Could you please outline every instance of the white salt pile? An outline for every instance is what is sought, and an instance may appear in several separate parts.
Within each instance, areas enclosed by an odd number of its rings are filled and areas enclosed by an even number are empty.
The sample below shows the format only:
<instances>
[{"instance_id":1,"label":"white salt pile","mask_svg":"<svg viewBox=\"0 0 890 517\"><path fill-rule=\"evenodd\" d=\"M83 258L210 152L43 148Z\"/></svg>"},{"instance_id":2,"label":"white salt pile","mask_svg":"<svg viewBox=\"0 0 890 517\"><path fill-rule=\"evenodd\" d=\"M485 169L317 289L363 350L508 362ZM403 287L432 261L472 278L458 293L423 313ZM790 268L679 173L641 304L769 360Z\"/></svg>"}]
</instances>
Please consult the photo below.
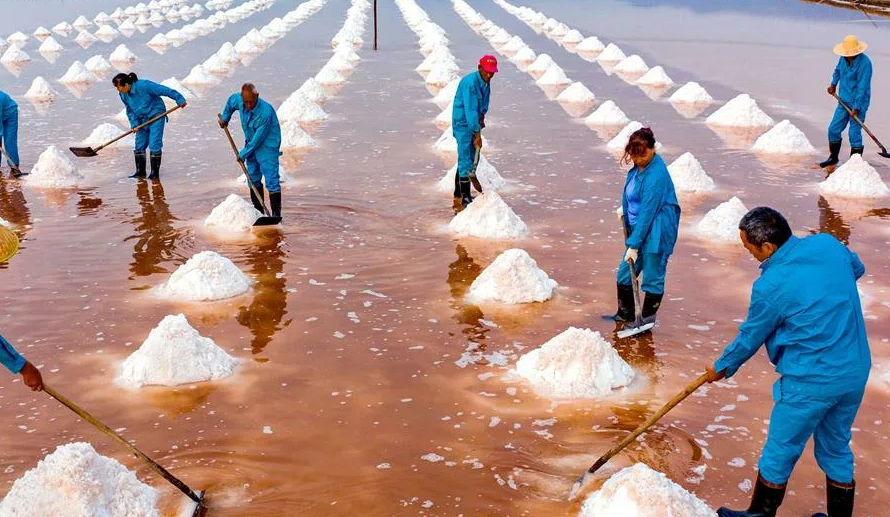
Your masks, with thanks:
<instances>
[{"instance_id":1,"label":"white salt pile","mask_svg":"<svg viewBox=\"0 0 890 517\"><path fill-rule=\"evenodd\" d=\"M608 394L613 390L629 385L635 377L635 372L617 353L610 343L603 338L600 333L585 329L571 327L549 340L540 347L522 355L516 365L515 372L531 384L538 395L552 399L600 398Z\"/></svg>"},{"instance_id":2,"label":"white salt pile","mask_svg":"<svg viewBox=\"0 0 890 517\"><path fill-rule=\"evenodd\" d=\"M327 65L342 73L345 72L351 72L355 65L349 60L341 54L335 54L328 60ZM346 48L345 46L340 48Z\"/></svg>"},{"instance_id":3,"label":"white salt pile","mask_svg":"<svg viewBox=\"0 0 890 517\"><path fill-rule=\"evenodd\" d=\"M48 36L39 47L38 51L43 54L46 53L61 53L65 48L55 40L52 36Z\"/></svg>"},{"instance_id":4,"label":"white salt pile","mask_svg":"<svg viewBox=\"0 0 890 517\"><path fill-rule=\"evenodd\" d=\"M26 180L29 185L48 188L63 188L76 186L82 177L74 163L69 157L55 146L51 145L44 151L40 155Z\"/></svg>"},{"instance_id":5,"label":"white salt pile","mask_svg":"<svg viewBox=\"0 0 890 517\"><path fill-rule=\"evenodd\" d=\"M575 49L575 51L581 54L593 55L597 56L603 52L605 48L601 41L596 37L592 36L581 41Z\"/></svg>"},{"instance_id":6,"label":"white salt pile","mask_svg":"<svg viewBox=\"0 0 890 517\"><path fill-rule=\"evenodd\" d=\"M733 197L728 201L721 204L707 213L697 226L697 231L704 237L714 240L730 243L739 241L739 231L738 226L742 217L749 211L738 197Z\"/></svg>"},{"instance_id":7,"label":"white salt pile","mask_svg":"<svg viewBox=\"0 0 890 517\"><path fill-rule=\"evenodd\" d=\"M597 62L610 63L617 63L627 58L626 57L622 50L618 46L613 43L609 43L597 58Z\"/></svg>"},{"instance_id":8,"label":"white salt pile","mask_svg":"<svg viewBox=\"0 0 890 517\"><path fill-rule=\"evenodd\" d=\"M128 19L118 26L118 30L122 33L132 35L137 29L136 24L132 19Z\"/></svg>"},{"instance_id":9,"label":"white salt pile","mask_svg":"<svg viewBox=\"0 0 890 517\"><path fill-rule=\"evenodd\" d=\"M87 60L84 64L85 68L97 76L102 76L108 74L113 71L112 65L101 55L95 55Z\"/></svg>"},{"instance_id":10,"label":"white salt pile","mask_svg":"<svg viewBox=\"0 0 890 517\"><path fill-rule=\"evenodd\" d=\"M42 77L38 76L33 81L30 88L28 90L23 96L33 102L49 102L55 100L58 94L51 86L49 82Z\"/></svg>"},{"instance_id":11,"label":"white salt pile","mask_svg":"<svg viewBox=\"0 0 890 517\"><path fill-rule=\"evenodd\" d=\"M165 21L165 17L158 12L154 12L148 19L148 22L153 25L157 26L163 24Z\"/></svg>"},{"instance_id":12,"label":"white salt pile","mask_svg":"<svg viewBox=\"0 0 890 517\"><path fill-rule=\"evenodd\" d=\"M880 198L890 195L890 190L882 180L879 173L860 155L854 153L844 164L839 167L825 180L819 184L820 193L825 195L849 198Z\"/></svg>"},{"instance_id":13,"label":"white salt pile","mask_svg":"<svg viewBox=\"0 0 890 517\"><path fill-rule=\"evenodd\" d=\"M70 33L74 31L74 29L72 25L66 22L61 22L52 28L52 31L61 36L67 37Z\"/></svg>"},{"instance_id":14,"label":"white salt pile","mask_svg":"<svg viewBox=\"0 0 890 517\"><path fill-rule=\"evenodd\" d=\"M558 23L553 29L549 31L549 35L554 39L558 41L558 40L564 36L569 32L569 28L564 24Z\"/></svg>"},{"instance_id":15,"label":"white salt pile","mask_svg":"<svg viewBox=\"0 0 890 517\"><path fill-rule=\"evenodd\" d=\"M347 80L338 72L330 67L324 67L315 75L315 80L318 84L325 85L338 85L343 83Z\"/></svg>"},{"instance_id":16,"label":"white salt pile","mask_svg":"<svg viewBox=\"0 0 890 517\"><path fill-rule=\"evenodd\" d=\"M501 48L501 52L508 54L514 54L523 48L527 47L526 43L518 36L514 36Z\"/></svg>"},{"instance_id":17,"label":"white salt pile","mask_svg":"<svg viewBox=\"0 0 890 517\"><path fill-rule=\"evenodd\" d=\"M161 82L162 85L177 91L185 98L189 100L196 98L196 94L182 84L179 80L174 77L171 77ZM163 98L168 110L177 104L173 99Z\"/></svg>"},{"instance_id":18,"label":"white salt pile","mask_svg":"<svg viewBox=\"0 0 890 517\"><path fill-rule=\"evenodd\" d=\"M511 59L511 61L518 63L530 63L534 61L537 57L535 53L530 47L524 47L517 51Z\"/></svg>"},{"instance_id":19,"label":"white salt pile","mask_svg":"<svg viewBox=\"0 0 890 517\"><path fill-rule=\"evenodd\" d=\"M158 288L160 294L168 297L185 301L209 301L225 299L241 295L250 290L252 282L232 261L212 251L203 251L193 256L184 264L177 268L168 280Z\"/></svg>"},{"instance_id":20,"label":"white salt pile","mask_svg":"<svg viewBox=\"0 0 890 517\"><path fill-rule=\"evenodd\" d=\"M180 44L188 39L186 34L184 34L181 30L177 29L173 29L165 34L166 39L173 44L176 45Z\"/></svg>"},{"instance_id":21,"label":"white salt pile","mask_svg":"<svg viewBox=\"0 0 890 517\"><path fill-rule=\"evenodd\" d=\"M794 154L798 155L815 153L816 149L811 144L803 132L786 119L780 122L758 138L752 147L753 151L772 154Z\"/></svg>"},{"instance_id":22,"label":"white salt pile","mask_svg":"<svg viewBox=\"0 0 890 517\"><path fill-rule=\"evenodd\" d=\"M649 86L666 87L674 84L673 80L669 77L661 66L656 66L652 68L637 80L635 84Z\"/></svg>"},{"instance_id":23,"label":"white salt pile","mask_svg":"<svg viewBox=\"0 0 890 517\"><path fill-rule=\"evenodd\" d=\"M558 40L563 44L579 44L584 40L584 36L576 29L571 29Z\"/></svg>"},{"instance_id":24,"label":"white salt pile","mask_svg":"<svg viewBox=\"0 0 890 517\"><path fill-rule=\"evenodd\" d=\"M441 89L434 98L434 103L442 109L444 109L447 105L452 104L456 92L459 85L460 80L454 80Z\"/></svg>"},{"instance_id":25,"label":"white salt pile","mask_svg":"<svg viewBox=\"0 0 890 517\"><path fill-rule=\"evenodd\" d=\"M706 122L713 125L739 127L769 127L774 125L776 122L760 109L753 98L746 94L741 94L728 102L722 107L706 118Z\"/></svg>"},{"instance_id":26,"label":"white salt pile","mask_svg":"<svg viewBox=\"0 0 890 517\"><path fill-rule=\"evenodd\" d=\"M226 75L231 71L231 67L215 54L212 54L202 65L203 69L210 74L221 75Z\"/></svg>"},{"instance_id":27,"label":"white salt pile","mask_svg":"<svg viewBox=\"0 0 890 517\"><path fill-rule=\"evenodd\" d=\"M309 78L303 83L297 91L303 94L307 98L313 102L318 103L323 103L326 99L326 93L323 87L313 78Z\"/></svg>"},{"instance_id":28,"label":"white salt pile","mask_svg":"<svg viewBox=\"0 0 890 517\"><path fill-rule=\"evenodd\" d=\"M639 55L634 54L622 60L615 67L613 71L626 74L636 74L648 72L649 68Z\"/></svg>"},{"instance_id":29,"label":"white salt pile","mask_svg":"<svg viewBox=\"0 0 890 517\"><path fill-rule=\"evenodd\" d=\"M453 116L453 104L449 104L435 119L436 126L440 128L445 128L450 126L452 122Z\"/></svg>"},{"instance_id":30,"label":"white salt pile","mask_svg":"<svg viewBox=\"0 0 890 517\"><path fill-rule=\"evenodd\" d=\"M344 58L353 63L357 63L361 61L361 57L351 48L347 47L341 47L335 50L335 54L340 56Z\"/></svg>"},{"instance_id":31,"label":"white salt pile","mask_svg":"<svg viewBox=\"0 0 890 517\"><path fill-rule=\"evenodd\" d=\"M482 186L484 191L495 191L503 188L506 184L506 180L501 176L497 170L487 159L484 155L480 155L479 161L476 172L477 178ZM455 176L457 173L457 165L454 165L438 182L436 188L441 191L446 192L453 192Z\"/></svg>"},{"instance_id":32,"label":"white salt pile","mask_svg":"<svg viewBox=\"0 0 890 517\"><path fill-rule=\"evenodd\" d=\"M104 144L122 134L126 131L111 123L102 123L93 130L87 138L82 141L82 144L86 146L96 146ZM134 138L132 135L130 135L112 144L109 148L122 147L132 147Z\"/></svg>"},{"instance_id":33,"label":"white salt pile","mask_svg":"<svg viewBox=\"0 0 890 517\"><path fill-rule=\"evenodd\" d=\"M574 82L556 97L556 101L563 103L574 103L585 104L595 102L595 95L584 85L580 82Z\"/></svg>"},{"instance_id":34,"label":"white salt pile","mask_svg":"<svg viewBox=\"0 0 890 517\"><path fill-rule=\"evenodd\" d=\"M238 53L234 46L231 42L225 42L218 51L216 55L220 57L225 63L230 64L236 64L240 62L240 58L238 57Z\"/></svg>"},{"instance_id":35,"label":"white salt pile","mask_svg":"<svg viewBox=\"0 0 890 517\"><path fill-rule=\"evenodd\" d=\"M116 65L131 65L136 62L137 58L135 54L125 45L121 43L111 54L109 60L112 63Z\"/></svg>"},{"instance_id":36,"label":"white salt pile","mask_svg":"<svg viewBox=\"0 0 890 517\"><path fill-rule=\"evenodd\" d=\"M94 24L84 16L80 15L72 24L75 28L81 29L92 26Z\"/></svg>"},{"instance_id":37,"label":"white salt pile","mask_svg":"<svg viewBox=\"0 0 890 517\"><path fill-rule=\"evenodd\" d=\"M495 259L476 279L471 285L466 296L467 301L471 303L496 302L508 304L515 304L537 302L542 302L551 298L558 284L539 268L536 262L523 250L514 248L504 252Z\"/></svg>"},{"instance_id":38,"label":"white salt pile","mask_svg":"<svg viewBox=\"0 0 890 517\"><path fill-rule=\"evenodd\" d=\"M585 119L585 123L590 126L623 126L631 122L624 112L612 101L608 100L601 105Z\"/></svg>"},{"instance_id":39,"label":"white salt pile","mask_svg":"<svg viewBox=\"0 0 890 517\"><path fill-rule=\"evenodd\" d=\"M85 31L80 31L74 41L79 45L84 48L86 48L96 42L97 38L95 37L87 31L83 30Z\"/></svg>"},{"instance_id":40,"label":"white salt pile","mask_svg":"<svg viewBox=\"0 0 890 517\"><path fill-rule=\"evenodd\" d=\"M277 112L280 120L289 120L304 123L314 123L323 121L327 119L328 115L324 110L298 90L290 95L280 106Z\"/></svg>"},{"instance_id":41,"label":"white salt pile","mask_svg":"<svg viewBox=\"0 0 890 517\"><path fill-rule=\"evenodd\" d=\"M44 516L87 517L105 516L112 517L159 517L156 490L138 480L136 475L114 459L99 455L89 443L76 442L60 446L15 482L7 495L0 504L0 517L14 517L27 515Z\"/></svg>"},{"instance_id":42,"label":"white salt pile","mask_svg":"<svg viewBox=\"0 0 890 517\"><path fill-rule=\"evenodd\" d=\"M316 147L317 143L300 125L297 121L285 120L280 123L282 136L281 151L298 151Z\"/></svg>"},{"instance_id":43,"label":"white salt pile","mask_svg":"<svg viewBox=\"0 0 890 517\"><path fill-rule=\"evenodd\" d=\"M599 490L591 494L585 501L578 517L663 517L667 516L686 517L715 517L716 513L697 497L669 479L665 475L650 468L641 462L620 471L607 480Z\"/></svg>"},{"instance_id":44,"label":"white salt pile","mask_svg":"<svg viewBox=\"0 0 890 517\"><path fill-rule=\"evenodd\" d=\"M668 170L676 190L680 192L698 193L712 191L716 188L714 181L706 173L699 162L692 153L686 152L668 166Z\"/></svg>"},{"instance_id":45,"label":"white salt pile","mask_svg":"<svg viewBox=\"0 0 890 517\"><path fill-rule=\"evenodd\" d=\"M611 140L605 146L610 149L622 150L627 146L631 134L643 127L642 124L636 121L631 121L625 125L625 127Z\"/></svg>"},{"instance_id":46,"label":"white salt pile","mask_svg":"<svg viewBox=\"0 0 890 517\"><path fill-rule=\"evenodd\" d=\"M554 63L536 82L537 85L542 86L558 86L568 84L572 82L566 75L563 69Z\"/></svg>"},{"instance_id":47,"label":"white salt pile","mask_svg":"<svg viewBox=\"0 0 890 517\"><path fill-rule=\"evenodd\" d=\"M51 36L52 32L43 26L39 26L32 34L37 38L42 40L46 38Z\"/></svg>"},{"instance_id":48,"label":"white salt pile","mask_svg":"<svg viewBox=\"0 0 890 517\"><path fill-rule=\"evenodd\" d=\"M65 84L86 84L95 82L98 78L91 72L79 61L75 61L69 68L67 72L59 79L59 82Z\"/></svg>"},{"instance_id":49,"label":"white salt pile","mask_svg":"<svg viewBox=\"0 0 890 517\"><path fill-rule=\"evenodd\" d=\"M99 29L95 31L95 36L106 41L110 40L118 36L119 32L115 29L109 25L102 25Z\"/></svg>"},{"instance_id":50,"label":"white salt pile","mask_svg":"<svg viewBox=\"0 0 890 517\"><path fill-rule=\"evenodd\" d=\"M688 82L675 92L674 92L669 99L670 102L675 103L712 103L714 100L706 90L697 82Z\"/></svg>"},{"instance_id":51,"label":"white salt pile","mask_svg":"<svg viewBox=\"0 0 890 517\"><path fill-rule=\"evenodd\" d=\"M123 362L119 381L125 386L136 389L146 385L173 386L220 379L233 375L239 361L228 354L211 339L200 335L189 323L184 314L166 316L150 333L142 345Z\"/></svg>"},{"instance_id":52,"label":"white salt pile","mask_svg":"<svg viewBox=\"0 0 890 517\"><path fill-rule=\"evenodd\" d=\"M6 41L11 45L19 46L19 47L23 46L29 40L29 36L20 31L18 31L7 37Z\"/></svg>"},{"instance_id":53,"label":"white salt pile","mask_svg":"<svg viewBox=\"0 0 890 517\"><path fill-rule=\"evenodd\" d=\"M527 72L533 74L537 74L542 75L548 71L552 66L555 66L555 61L547 54L543 53L538 55L534 62L527 68Z\"/></svg>"},{"instance_id":54,"label":"white salt pile","mask_svg":"<svg viewBox=\"0 0 890 517\"><path fill-rule=\"evenodd\" d=\"M443 65L438 65L428 73L425 79L427 84L437 86L444 86L454 80L460 78L451 66Z\"/></svg>"},{"instance_id":55,"label":"white salt pile","mask_svg":"<svg viewBox=\"0 0 890 517\"><path fill-rule=\"evenodd\" d=\"M206 71L201 64L197 64L190 71L190 72L182 81L182 83L188 86L200 87L201 86L215 85L218 81L217 79Z\"/></svg>"},{"instance_id":56,"label":"white salt pile","mask_svg":"<svg viewBox=\"0 0 890 517\"><path fill-rule=\"evenodd\" d=\"M150 47L157 48L164 48L169 47L171 43L169 39L163 33L158 33L145 44Z\"/></svg>"},{"instance_id":57,"label":"white salt pile","mask_svg":"<svg viewBox=\"0 0 890 517\"><path fill-rule=\"evenodd\" d=\"M14 64L21 64L29 62L32 59L26 53L16 46L12 45L5 51L0 59L0 63L13 65Z\"/></svg>"},{"instance_id":58,"label":"white salt pile","mask_svg":"<svg viewBox=\"0 0 890 517\"><path fill-rule=\"evenodd\" d=\"M497 240L506 239L514 239L524 236L528 231L528 227L503 200L495 191L487 191L474 199L474 201L452 219L447 227L454 234L458 236Z\"/></svg>"}]
</instances>

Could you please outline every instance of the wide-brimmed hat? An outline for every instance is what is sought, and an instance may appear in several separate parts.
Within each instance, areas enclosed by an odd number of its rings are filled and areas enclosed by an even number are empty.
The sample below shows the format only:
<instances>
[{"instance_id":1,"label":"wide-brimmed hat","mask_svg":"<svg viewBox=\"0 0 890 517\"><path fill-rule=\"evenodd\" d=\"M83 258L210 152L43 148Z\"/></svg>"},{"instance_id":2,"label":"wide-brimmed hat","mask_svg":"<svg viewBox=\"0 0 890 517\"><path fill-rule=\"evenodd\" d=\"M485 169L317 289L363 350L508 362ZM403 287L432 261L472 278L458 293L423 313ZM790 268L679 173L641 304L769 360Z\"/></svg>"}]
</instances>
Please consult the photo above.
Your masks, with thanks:
<instances>
[{"instance_id":1,"label":"wide-brimmed hat","mask_svg":"<svg viewBox=\"0 0 890 517\"><path fill-rule=\"evenodd\" d=\"M867 44L861 41L854 35L847 35L842 42L836 45L833 50L835 54L845 57L852 57L862 53L866 50Z\"/></svg>"}]
</instances>

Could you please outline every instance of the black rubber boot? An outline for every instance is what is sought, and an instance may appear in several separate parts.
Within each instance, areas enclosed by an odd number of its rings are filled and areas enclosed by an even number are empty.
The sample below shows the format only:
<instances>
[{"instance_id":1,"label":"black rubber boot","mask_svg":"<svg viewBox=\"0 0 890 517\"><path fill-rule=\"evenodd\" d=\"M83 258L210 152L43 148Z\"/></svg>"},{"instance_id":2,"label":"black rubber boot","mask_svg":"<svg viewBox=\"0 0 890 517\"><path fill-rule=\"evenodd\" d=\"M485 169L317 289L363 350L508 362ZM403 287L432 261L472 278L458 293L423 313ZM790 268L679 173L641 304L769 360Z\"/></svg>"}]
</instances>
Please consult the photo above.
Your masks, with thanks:
<instances>
[{"instance_id":1,"label":"black rubber boot","mask_svg":"<svg viewBox=\"0 0 890 517\"><path fill-rule=\"evenodd\" d=\"M146 155L145 151L134 151L134 155L136 168L136 172L129 177L131 178L146 178Z\"/></svg>"},{"instance_id":2,"label":"black rubber boot","mask_svg":"<svg viewBox=\"0 0 890 517\"><path fill-rule=\"evenodd\" d=\"M617 284L617 293L618 309L616 314L603 316L605 320L620 322L633 322L635 319L635 312L632 287L627 285Z\"/></svg>"},{"instance_id":3,"label":"black rubber boot","mask_svg":"<svg viewBox=\"0 0 890 517\"><path fill-rule=\"evenodd\" d=\"M829 147L830 155L826 160L819 163L820 168L824 168L839 164L839 155L842 145L842 141L838 142L829 142Z\"/></svg>"},{"instance_id":4,"label":"black rubber boot","mask_svg":"<svg viewBox=\"0 0 890 517\"><path fill-rule=\"evenodd\" d=\"M150 156L150 174L147 179L154 180L158 180L162 157L162 153L155 154L153 152Z\"/></svg>"},{"instance_id":5,"label":"black rubber boot","mask_svg":"<svg viewBox=\"0 0 890 517\"><path fill-rule=\"evenodd\" d=\"M461 200L461 205L464 207L468 206L473 200L471 190L471 183L469 178L460 178L460 186L462 199Z\"/></svg>"},{"instance_id":6,"label":"black rubber boot","mask_svg":"<svg viewBox=\"0 0 890 517\"><path fill-rule=\"evenodd\" d=\"M12 176L17 179L29 174L30 173L24 172L18 167L12 166L10 170Z\"/></svg>"},{"instance_id":7,"label":"black rubber boot","mask_svg":"<svg viewBox=\"0 0 890 517\"><path fill-rule=\"evenodd\" d=\"M826 490L828 514L820 513L814 514L813 517L852 517L853 513L855 489L855 482L848 484L840 483L827 479L826 482Z\"/></svg>"},{"instance_id":8,"label":"black rubber boot","mask_svg":"<svg viewBox=\"0 0 890 517\"><path fill-rule=\"evenodd\" d=\"M852 147L850 155L851 157L856 154L861 155L863 154L864 148L865 147Z\"/></svg>"},{"instance_id":9,"label":"black rubber boot","mask_svg":"<svg viewBox=\"0 0 890 517\"><path fill-rule=\"evenodd\" d=\"M263 206L262 200L264 195L264 188L262 184L254 184L254 188L260 197L258 199L256 194L254 194L254 189L250 189L251 200L255 209L264 215L266 215L264 211Z\"/></svg>"},{"instance_id":10,"label":"black rubber boot","mask_svg":"<svg viewBox=\"0 0 890 517\"><path fill-rule=\"evenodd\" d=\"M722 507L718 509L717 513L718 517L775 517L776 513L784 498L786 489L786 485L775 485L768 483L758 476L752 497L751 503L747 511L736 511Z\"/></svg>"},{"instance_id":11,"label":"black rubber boot","mask_svg":"<svg viewBox=\"0 0 890 517\"><path fill-rule=\"evenodd\" d=\"M281 192L270 192L269 194L271 215L274 217L281 217Z\"/></svg>"},{"instance_id":12,"label":"black rubber boot","mask_svg":"<svg viewBox=\"0 0 890 517\"><path fill-rule=\"evenodd\" d=\"M645 293L644 301L642 307L642 317L643 323L651 323L656 321L656 314L660 307L664 294L659 294Z\"/></svg>"}]
</instances>

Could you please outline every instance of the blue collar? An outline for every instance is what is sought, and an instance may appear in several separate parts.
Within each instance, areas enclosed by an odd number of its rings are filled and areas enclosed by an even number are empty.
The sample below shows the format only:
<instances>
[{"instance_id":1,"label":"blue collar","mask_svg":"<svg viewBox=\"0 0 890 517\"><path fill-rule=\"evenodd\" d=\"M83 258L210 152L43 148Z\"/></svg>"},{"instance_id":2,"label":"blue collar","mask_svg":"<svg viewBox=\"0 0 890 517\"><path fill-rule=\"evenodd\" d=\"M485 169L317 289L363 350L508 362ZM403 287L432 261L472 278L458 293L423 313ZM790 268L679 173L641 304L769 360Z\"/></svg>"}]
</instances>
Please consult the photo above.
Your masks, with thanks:
<instances>
[{"instance_id":1,"label":"blue collar","mask_svg":"<svg viewBox=\"0 0 890 517\"><path fill-rule=\"evenodd\" d=\"M797 246L801 239L792 235L789 240L775 251L772 256L760 264L759 268L764 272L773 262L780 262Z\"/></svg>"}]
</instances>

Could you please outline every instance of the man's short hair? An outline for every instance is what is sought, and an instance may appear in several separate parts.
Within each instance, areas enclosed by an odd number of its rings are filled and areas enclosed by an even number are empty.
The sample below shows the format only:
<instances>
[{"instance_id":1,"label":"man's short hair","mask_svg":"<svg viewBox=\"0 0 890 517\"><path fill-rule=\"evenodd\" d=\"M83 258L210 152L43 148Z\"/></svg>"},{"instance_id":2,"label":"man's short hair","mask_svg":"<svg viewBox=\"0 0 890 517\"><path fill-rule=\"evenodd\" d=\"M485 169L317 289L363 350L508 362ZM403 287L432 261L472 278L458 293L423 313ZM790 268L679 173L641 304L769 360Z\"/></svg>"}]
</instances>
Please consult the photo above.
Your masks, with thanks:
<instances>
[{"instance_id":1,"label":"man's short hair","mask_svg":"<svg viewBox=\"0 0 890 517\"><path fill-rule=\"evenodd\" d=\"M247 82L241 86L241 91L242 93L246 91L247 91L255 95L259 95L255 85L253 83Z\"/></svg>"},{"instance_id":2,"label":"man's short hair","mask_svg":"<svg viewBox=\"0 0 890 517\"><path fill-rule=\"evenodd\" d=\"M744 231L749 242L754 245L759 247L768 242L780 248L792 235L792 231L787 221L781 213L774 209L767 207L758 207L749 211L741 220L739 224L739 229Z\"/></svg>"}]
</instances>

